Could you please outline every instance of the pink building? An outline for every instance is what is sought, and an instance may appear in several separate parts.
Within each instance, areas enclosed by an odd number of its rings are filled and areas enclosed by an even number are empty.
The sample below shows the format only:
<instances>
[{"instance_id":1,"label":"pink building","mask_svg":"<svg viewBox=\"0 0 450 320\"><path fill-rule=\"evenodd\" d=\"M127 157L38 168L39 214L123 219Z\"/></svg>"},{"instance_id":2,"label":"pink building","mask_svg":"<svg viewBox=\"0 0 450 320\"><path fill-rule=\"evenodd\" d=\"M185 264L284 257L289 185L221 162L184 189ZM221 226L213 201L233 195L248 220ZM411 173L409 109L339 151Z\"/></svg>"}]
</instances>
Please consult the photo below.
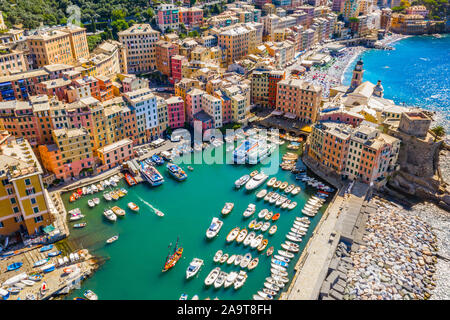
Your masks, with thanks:
<instances>
[{"instance_id":1,"label":"pink building","mask_svg":"<svg viewBox=\"0 0 450 320\"><path fill-rule=\"evenodd\" d=\"M171 69L172 76L170 79L171 83L175 83L179 81L183 78L182 73L182 67L183 65L188 63L188 59L184 56L179 55L175 55L171 57Z\"/></svg>"},{"instance_id":2,"label":"pink building","mask_svg":"<svg viewBox=\"0 0 450 320\"><path fill-rule=\"evenodd\" d=\"M416 5L418 6L413 6L409 7L406 9L406 13L409 15L420 15L424 17L425 19L428 14L428 11L426 7L422 5Z\"/></svg>"},{"instance_id":3,"label":"pink building","mask_svg":"<svg viewBox=\"0 0 450 320\"><path fill-rule=\"evenodd\" d=\"M224 93L219 90L214 93L214 96L221 100L222 106L222 124L232 123L233 119L233 111L231 103L231 99Z\"/></svg>"},{"instance_id":4,"label":"pink building","mask_svg":"<svg viewBox=\"0 0 450 320\"><path fill-rule=\"evenodd\" d=\"M321 113L319 117L320 122L321 121L330 121L349 124L355 127L359 126L361 122L365 119L362 115L354 112L343 110L335 110L329 112Z\"/></svg>"},{"instance_id":5,"label":"pink building","mask_svg":"<svg viewBox=\"0 0 450 320\"><path fill-rule=\"evenodd\" d=\"M164 33L167 29L178 30L179 26L179 8L172 4L162 4L158 7L157 12L157 21L159 29Z\"/></svg>"},{"instance_id":6,"label":"pink building","mask_svg":"<svg viewBox=\"0 0 450 320\"><path fill-rule=\"evenodd\" d=\"M195 114L202 110L202 96L207 93L206 92L202 90L195 88L191 89L186 95L186 120L192 125L193 120Z\"/></svg>"},{"instance_id":7,"label":"pink building","mask_svg":"<svg viewBox=\"0 0 450 320\"><path fill-rule=\"evenodd\" d=\"M192 27L195 26L199 26L202 24L203 20L203 10L199 8L195 7L188 8L180 7L179 10L179 23L183 23L186 26Z\"/></svg>"},{"instance_id":8,"label":"pink building","mask_svg":"<svg viewBox=\"0 0 450 320\"><path fill-rule=\"evenodd\" d=\"M173 129L183 127L185 122L185 113L184 102L182 98L178 96L174 96L166 100L167 105L169 122L168 120L169 127Z\"/></svg>"},{"instance_id":9,"label":"pink building","mask_svg":"<svg viewBox=\"0 0 450 320\"><path fill-rule=\"evenodd\" d=\"M101 171L112 168L130 159L133 155L133 141L127 138L126 138L105 146L97 149L98 158L102 161L102 166L99 168Z\"/></svg>"}]
</instances>

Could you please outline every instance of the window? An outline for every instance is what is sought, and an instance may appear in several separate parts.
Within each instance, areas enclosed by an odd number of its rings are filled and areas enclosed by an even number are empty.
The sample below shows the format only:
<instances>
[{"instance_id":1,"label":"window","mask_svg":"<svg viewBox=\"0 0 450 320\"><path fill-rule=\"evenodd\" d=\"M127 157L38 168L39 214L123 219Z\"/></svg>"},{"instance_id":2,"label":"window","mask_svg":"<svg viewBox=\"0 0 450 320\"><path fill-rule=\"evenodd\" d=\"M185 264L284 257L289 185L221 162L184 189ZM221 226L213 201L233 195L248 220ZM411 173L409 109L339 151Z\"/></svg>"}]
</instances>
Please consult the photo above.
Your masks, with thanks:
<instances>
[{"instance_id":1,"label":"window","mask_svg":"<svg viewBox=\"0 0 450 320\"><path fill-rule=\"evenodd\" d=\"M30 185L31 183L30 179L25 179L25 185Z\"/></svg>"},{"instance_id":2,"label":"window","mask_svg":"<svg viewBox=\"0 0 450 320\"><path fill-rule=\"evenodd\" d=\"M38 223L43 221L43 217L41 216L36 217L34 219L35 223Z\"/></svg>"}]
</instances>

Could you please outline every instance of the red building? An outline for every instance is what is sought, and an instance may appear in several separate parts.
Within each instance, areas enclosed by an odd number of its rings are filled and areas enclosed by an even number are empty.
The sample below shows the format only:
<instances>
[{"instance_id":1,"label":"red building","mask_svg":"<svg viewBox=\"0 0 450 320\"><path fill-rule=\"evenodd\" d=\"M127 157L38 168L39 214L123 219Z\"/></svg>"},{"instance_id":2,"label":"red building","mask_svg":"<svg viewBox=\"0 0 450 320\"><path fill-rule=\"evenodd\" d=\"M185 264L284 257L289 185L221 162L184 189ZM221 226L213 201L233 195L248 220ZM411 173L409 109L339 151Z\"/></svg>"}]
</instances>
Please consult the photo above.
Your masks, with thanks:
<instances>
[{"instance_id":1,"label":"red building","mask_svg":"<svg viewBox=\"0 0 450 320\"><path fill-rule=\"evenodd\" d=\"M182 67L183 65L188 63L188 59L184 56L179 55L175 55L171 57L171 75L170 82L174 84L175 83L179 81L183 78L182 73Z\"/></svg>"},{"instance_id":2,"label":"red building","mask_svg":"<svg viewBox=\"0 0 450 320\"><path fill-rule=\"evenodd\" d=\"M278 82L284 79L284 72L280 71L271 71L269 75L268 82L269 80L268 93L268 98L269 106L273 108L277 107L276 106L277 90L278 86Z\"/></svg>"},{"instance_id":3,"label":"red building","mask_svg":"<svg viewBox=\"0 0 450 320\"><path fill-rule=\"evenodd\" d=\"M185 113L184 102L182 98L178 96L174 96L166 100L168 112L168 124L170 128L174 129L183 127L185 122Z\"/></svg>"}]
</instances>

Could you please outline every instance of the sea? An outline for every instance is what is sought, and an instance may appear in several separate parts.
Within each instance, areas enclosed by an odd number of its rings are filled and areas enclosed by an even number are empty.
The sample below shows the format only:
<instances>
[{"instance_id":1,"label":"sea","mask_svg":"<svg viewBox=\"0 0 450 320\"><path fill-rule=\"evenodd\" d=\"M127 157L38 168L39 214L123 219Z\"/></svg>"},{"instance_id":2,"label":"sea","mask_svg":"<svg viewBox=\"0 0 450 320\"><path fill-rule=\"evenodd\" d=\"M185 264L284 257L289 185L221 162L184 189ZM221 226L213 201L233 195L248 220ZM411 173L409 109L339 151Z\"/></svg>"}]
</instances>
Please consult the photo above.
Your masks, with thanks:
<instances>
[{"instance_id":1,"label":"sea","mask_svg":"<svg viewBox=\"0 0 450 320\"><path fill-rule=\"evenodd\" d=\"M131 187L122 179L118 186L128 189L128 194L119 200L109 202L104 199L101 192L91 195L85 196L73 203L68 203L69 193L62 195L67 210L78 207L86 217L82 220L88 223L84 229L71 229L70 239L77 243L105 261L96 272L65 299L71 299L82 296L84 291L88 289L92 290L102 299L178 299L183 292L191 299L195 294L201 299L251 299L253 295L264 287L265 278L270 276L271 257L265 255L265 250L261 253L235 242L227 243L225 239L230 230L236 227L247 228L250 221L258 218L256 213L265 208L282 215L275 223L279 230L273 235L269 235L267 231L262 234L269 240L267 248L274 246L276 252L281 246L296 217L303 216L301 211L305 203L317 190L296 179L290 171L283 171L278 165L286 150L287 142L268 158L278 166L277 171L270 176L302 187L300 194L287 196L298 204L294 210L281 209L256 198L256 193L265 187L269 179L257 189L249 192L244 188L236 189L233 184L238 178L255 170L267 170L269 164L246 165L220 164L211 163L217 156L216 152L220 152L218 159L226 154L225 145L214 150L206 149L203 153L204 163L190 164L194 170L189 172L186 164L179 164L189 176L185 181L179 182L175 180L168 174L165 164L157 167L166 181L160 186L152 187L145 182ZM260 258L259 266L248 272L248 278L244 286L236 290L232 287L216 289L212 286L206 288L204 281L209 272L218 266L226 272L241 270L238 266L214 263L213 258L218 249L230 254L243 254L250 252L252 256ZM295 264L329 202L329 200L314 218L307 233L300 244L300 251L289 265L289 278L293 277ZM182 257L174 267L165 273L161 272L167 256L178 239L184 250ZM102 214L104 209L116 205L126 210L126 216L112 223L105 219ZM225 223L216 238L208 240L205 235L213 217L217 217ZM204 259L204 264L198 274L193 278L186 280L186 269L194 257ZM250 203L256 204L256 212L249 218L244 218L242 214ZM226 202L234 202L235 206L231 213L222 217L221 210ZM88 207L87 200L98 196L101 201L99 205L93 208ZM139 213L134 213L126 207L128 202L135 202L140 208ZM118 241L108 245L104 241L116 234L120 235ZM164 212L164 217L156 216L154 208ZM76 222L69 222L71 226Z\"/></svg>"},{"instance_id":2,"label":"sea","mask_svg":"<svg viewBox=\"0 0 450 320\"><path fill-rule=\"evenodd\" d=\"M373 49L365 51L361 55L364 65L364 71L363 80L375 83L380 79L384 88L384 97L393 100L397 105L416 106L436 112L436 124L443 125L449 135L450 133L450 83L449 79L450 65L450 34L445 34L440 39L431 35L409 37L391 44L396 50L379 50ZM358 59L355 59L346 71L344 77L344 84L349 86L352 76L352 71Z\"/></svg>"}]
</instances>

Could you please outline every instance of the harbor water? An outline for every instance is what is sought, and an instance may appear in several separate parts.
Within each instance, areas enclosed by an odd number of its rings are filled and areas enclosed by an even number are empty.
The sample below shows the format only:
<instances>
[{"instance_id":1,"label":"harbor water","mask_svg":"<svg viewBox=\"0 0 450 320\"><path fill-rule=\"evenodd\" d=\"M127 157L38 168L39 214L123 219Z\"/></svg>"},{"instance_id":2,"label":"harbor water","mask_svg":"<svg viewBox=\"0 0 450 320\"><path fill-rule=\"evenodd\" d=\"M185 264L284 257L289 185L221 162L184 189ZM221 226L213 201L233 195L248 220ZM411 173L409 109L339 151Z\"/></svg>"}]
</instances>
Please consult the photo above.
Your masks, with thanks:
<instances>
[{"instance_id":1,"label":"harbor water","mask_svg":"<svg viewBox=\"0 0 450 320\"><path fill-rule=\"evenodd\" d=\"M105 201L101 192L83 197L72 203L67 202L70 194L64 194L63 198L67 210L79 207L86 218L76 222L68 222L72 225L76 223L87 222L87 226L82 229L71 229L70 237L93 254L107 259L97 272L66 298L72 299L83 294L84 290L90 289L97 293L100 299L178 299L182 293L188 294L188 300L197 294L200 299L251 299L253 294L262 289L266 277L270 276L270 257L265 256L266 249L262 253L234 241L228 244L225 239L230 230L236 227L247 228L250 221L257 218L258 211L266 208L275 213L279 212L281 216L275 223L279 230L273 235L269 235L267 231L262 233L269 242L267 248L274 246L275 254L285 240L285 235L289 232L296 217L303 216L301 211L305 203L317 190L296 179L295 175L288 171L279 170L274 176L279 180L286 181L300 186L302 190L299 194L287 196L299 204L292 210L282 209L256 198L256 193L263 188L272 189L266 186L269 179L262 185L251 192L246 191L244 187L235 190L234 181L253 170L265 168L261 165L204 164L190 164L195 170L187 171L187 164L179 164L189 176L185 181L179 182L170 177L165 165L157 167L166 180L162 186L152 187L145 182L129 188L123 179L118 186L128 189L128 194L117 201ZM229 254L243 254L250 252L253 257L260 256L260 262L256 268L247 272L248 278L243 287L237 290L232 287L215 289L214 286L206 287L203 282L211 270L218 266L225 272L240 271L239 266L213 263L213 256L220 249ZM174 267L165 273L161 272L167 256L169 243L174 245L179 236L179 243L184 249L182 257ZM307 233L300 244L300 251L289 265L289 278L293 277L295 264L302 251L329 202L328 200L314 218ZM125 218L118 217L115 223L108 222L102 214L104 209L116 204L127 211ZM217 217L225 223L215 239L208 240L205 235L213 217ZM204 259L204 264L195 277L186 281L186 269L194 257ZM256 204L256 212L249 218L244 218L242 214L250 202ZM286 150L286 143L280 147L280 152L275 152L269 157L273 161L280 161ZM235 206L230 214L223 216L221 212L225 202L234 202ZM87 200L95 197L101 198L100 204L93 208L88 207ZM134 202L141 208L138 214L128 209L127 202ZM108 245L104 241L117 234L120 240ZM154 207L166 215L160 218L154 212ZM213 158L217 149L210 154Z\"/></svg>"},{"instance_id":2,"label":"harbor water","mask_svg":"<svg viewBox=\"0 0 450 320\"><path fill-rule=\"evenodd\" d=\"M364 81L369 81L375 84L380 79L384 88L384 97L391 100L400 105L404 103L408 106L417 106L429 110L437 112L436 122L445 127L448 134L450 130L450 90L448 76L450 69L450 36L446 34L439 38L432 36L418 36L410 37L391 44L396 50L367 50L361 56L364 63ZM354 62L346 71L343 84L349 85L352 76L352 72L357 60L356 58Z\"/></svg>"}]
</instances>

